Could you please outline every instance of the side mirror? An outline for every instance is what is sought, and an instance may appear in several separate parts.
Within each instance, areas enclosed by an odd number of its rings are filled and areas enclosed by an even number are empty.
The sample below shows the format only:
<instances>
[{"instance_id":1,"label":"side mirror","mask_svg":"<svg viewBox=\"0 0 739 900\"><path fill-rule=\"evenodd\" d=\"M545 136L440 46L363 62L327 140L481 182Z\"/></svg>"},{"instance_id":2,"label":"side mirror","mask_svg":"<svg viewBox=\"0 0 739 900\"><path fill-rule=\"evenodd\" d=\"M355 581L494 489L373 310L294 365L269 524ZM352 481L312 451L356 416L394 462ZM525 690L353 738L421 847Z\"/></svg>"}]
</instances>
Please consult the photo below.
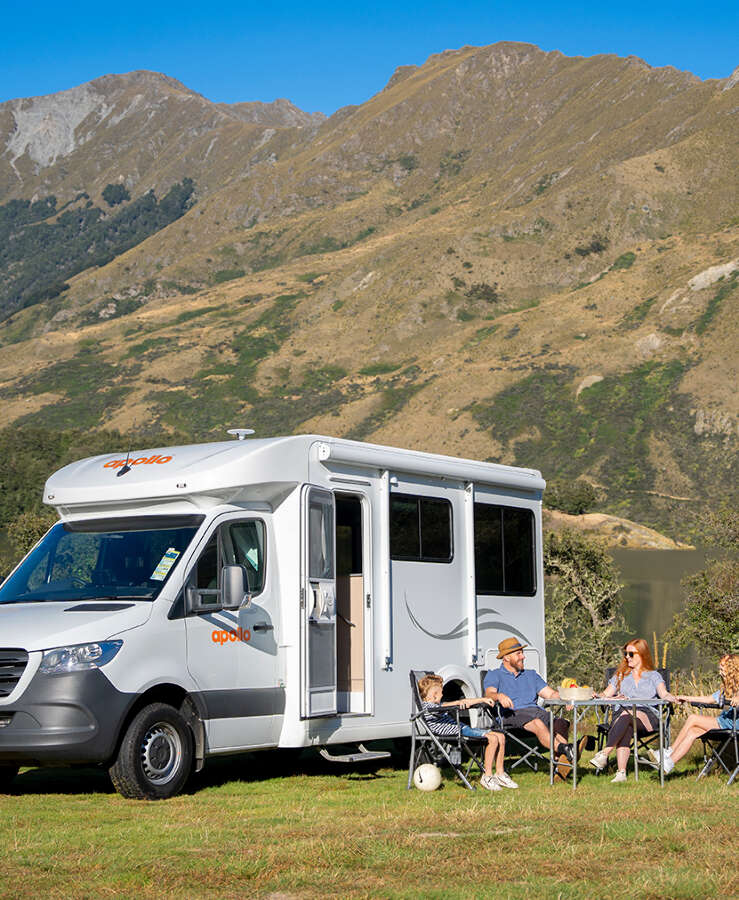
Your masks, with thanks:
<instances>
[{"instance_id":1,"label":"side mirror","mask_svg":"<svg viewBox=\"0 0 739 900\"><path fill-rule=\"evenodd\" d=\"M243 607L249 607L251 603L251 594L249 590L248 575L246 568L240 565L226 565L221 572L221 586L222 608L226 610L237 610Z\"/></svg>"}]
</instances>

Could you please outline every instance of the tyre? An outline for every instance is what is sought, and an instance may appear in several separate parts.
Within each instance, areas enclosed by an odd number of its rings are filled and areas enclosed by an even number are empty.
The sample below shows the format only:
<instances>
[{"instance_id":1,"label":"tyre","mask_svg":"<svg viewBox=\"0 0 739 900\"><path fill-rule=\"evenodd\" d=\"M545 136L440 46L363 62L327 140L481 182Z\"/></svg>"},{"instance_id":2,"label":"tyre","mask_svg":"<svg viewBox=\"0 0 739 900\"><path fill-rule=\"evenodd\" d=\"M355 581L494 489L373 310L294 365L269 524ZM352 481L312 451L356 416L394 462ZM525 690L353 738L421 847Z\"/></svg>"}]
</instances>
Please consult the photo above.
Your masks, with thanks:
<instances>
[{"instance_id":1,"label":"tyre","mask_svg":"<svg viewBox=\"0 0 739 900\"><path fill-rule=\"evenodd\" d=\"M3 764L0 767L0 793L4 793L7 792L19 769L19 766Z\"/></svg>"},{"instance_id":2,"label":"tyre","mask_svg":"<svg viewBox=\"0 0 739 900\"><path fill-rule=\"evenodd\" d=\"M125 733L116 760L108 770L115 789L124 797L134 799L165 799L176 795L182 790L191 772L193 761L193 736L184 719L176 709L164 703L154 703L143 708L134 716Z\"/></svg>"}]
</instances>

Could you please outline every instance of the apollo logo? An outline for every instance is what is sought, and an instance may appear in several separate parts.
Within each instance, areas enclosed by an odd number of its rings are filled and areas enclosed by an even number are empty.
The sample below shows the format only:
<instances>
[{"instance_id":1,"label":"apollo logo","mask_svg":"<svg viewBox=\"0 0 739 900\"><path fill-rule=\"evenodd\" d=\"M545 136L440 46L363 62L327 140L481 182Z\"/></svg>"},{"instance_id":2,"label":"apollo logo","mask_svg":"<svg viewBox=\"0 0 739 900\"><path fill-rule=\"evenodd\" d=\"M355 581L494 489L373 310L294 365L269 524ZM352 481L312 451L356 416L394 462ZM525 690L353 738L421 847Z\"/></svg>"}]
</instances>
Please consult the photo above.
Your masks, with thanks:
<instances>
[{"instance_id":1,"label":"apollo logo","mask_svg":"<svg viewBox=\"0 0 739 900\"><path fill-rule=\"evenodd\" d=\"M249 642L251 638L251 633L249 629L244 629L240 626L235 630L214 630L210 636L213 642L222 646L226 643L231 642Z\"/></svg>"},{"instance_id":2,"label":"apollo logo","mask_svg":"<svg viewBox=\"0 0 739 900\"><path fill-rule=\"evenodd\" d=\"M173 457L168 455L166 457L156 454L150 457L141 457L128 461L129 466L143 465L162 464L170 462ZM124 458L120 460L112 460L105 463L103 467L108 468L119 468L125 465L127 461Z\"/></svg>"}]
</instances>

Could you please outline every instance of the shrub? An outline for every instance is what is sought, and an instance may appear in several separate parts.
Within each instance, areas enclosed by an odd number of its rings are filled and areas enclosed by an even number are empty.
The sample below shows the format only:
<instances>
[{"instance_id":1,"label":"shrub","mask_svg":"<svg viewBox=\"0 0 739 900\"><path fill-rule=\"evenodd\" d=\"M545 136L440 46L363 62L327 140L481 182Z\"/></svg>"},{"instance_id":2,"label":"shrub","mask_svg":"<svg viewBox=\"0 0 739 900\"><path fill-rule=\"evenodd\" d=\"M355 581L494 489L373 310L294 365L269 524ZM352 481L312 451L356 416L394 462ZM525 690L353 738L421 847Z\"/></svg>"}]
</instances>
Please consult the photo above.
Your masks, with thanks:
<instances>
[{"instance_id":1,"label":"shrub","mask_svg":"<svg viewBox=\"0 0 739 900\"><path fill-rule=\"evenodd\" d=\"M728 652L739 653L739 560L735 557L739 546L739 514L733 506L726 504L718 509L707 513L703 518L701 529L702 536L709 546L718 546L730 551L732 555L728 558L710 561L702 571L688 576L682 582L687 601L684 610L675 614L672 626L664 637L679 646L695 643L708 655L718 656Z\"/></svg>"},{"instance_id":2,"label":"shrub","mask_svg":"<svg viewBox=\"0 0 739 900\"><path fill-rule=\"evenodd\" d=\"M102 190L102 199L111 207L130 200L130 194L123 184L109 184Z\"/></svg>"},{"instance_id":3,"label":"shrub","mask_svg":"<svg viewBox=\"0 0 739 900\"><path fill-rule=\"evenodd\" d=\"M619 636L626 629L622 611L618 572L603 543L576 532L565 530L559 533L549 532L544 537L544 573L551 578L546 591L546 633L550 661L549 682L557 682L562 676L570 676L594 686L602 682L604 670L612 663Z\"/></svg>"},{"instance_id":4,"label":"shrub","mask_svg":"<svg viewBox=\"0 0 739 900\"><path fill-rule=\"evenodd\" d=\"M594 506L598 499L598 491L593 485L582 479L578 479L573 482L556 480L548 483L545 498L545 504L548 508L557 510L572 515L580 515L586 513Z\"/></svg>"}]
</instances>

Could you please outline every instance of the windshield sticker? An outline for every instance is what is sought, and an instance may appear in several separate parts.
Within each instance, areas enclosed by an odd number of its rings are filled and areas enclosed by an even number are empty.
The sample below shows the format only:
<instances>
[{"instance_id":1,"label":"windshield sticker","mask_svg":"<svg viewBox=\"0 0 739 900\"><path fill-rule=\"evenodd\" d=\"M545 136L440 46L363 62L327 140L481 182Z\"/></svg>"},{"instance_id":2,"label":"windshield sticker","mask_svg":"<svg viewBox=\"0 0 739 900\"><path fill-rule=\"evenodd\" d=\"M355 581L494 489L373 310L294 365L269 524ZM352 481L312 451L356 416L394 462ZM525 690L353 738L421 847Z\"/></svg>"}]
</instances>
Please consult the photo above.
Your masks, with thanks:
<instances>
[{"instance_id":1,"label":"windshield sticker","mask_svg":"<svg viewBox=\"0 0 739 900\"><path fill-rule=\"evenodd\" d=\"M174 548L169 548L164 554L154 571L150 577L151 580L160 581L164 580L180 554L180 552Z\"/></svg>"}]
</instances>

